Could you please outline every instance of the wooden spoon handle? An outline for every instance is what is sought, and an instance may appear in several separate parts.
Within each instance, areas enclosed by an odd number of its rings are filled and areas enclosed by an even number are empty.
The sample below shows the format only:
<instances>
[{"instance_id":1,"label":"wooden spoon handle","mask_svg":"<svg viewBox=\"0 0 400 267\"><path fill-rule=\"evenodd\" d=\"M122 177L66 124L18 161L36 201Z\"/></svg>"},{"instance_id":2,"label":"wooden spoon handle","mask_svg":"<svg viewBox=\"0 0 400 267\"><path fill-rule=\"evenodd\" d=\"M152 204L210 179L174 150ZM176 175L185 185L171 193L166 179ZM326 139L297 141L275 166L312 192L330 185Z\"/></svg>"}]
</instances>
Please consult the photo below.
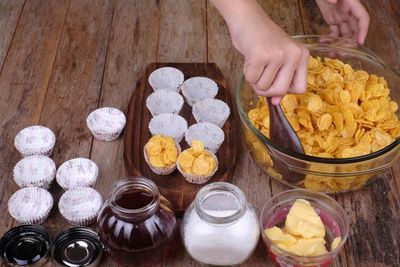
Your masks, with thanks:
<instances>
[{"instance_id":1,"label":"wooden spoon handle","mask_svg":"<svg viewBox=\"0 0 400 267\"><path fill-rule=\"evenodd\" d=\"M303 147L296 133L288 121L280 105L273 105L270 97L266 97L267 101L269 110L270 126L270 138L273 142L278 144L283 147L295 152L302 154L304 154Z\"/></svg>"},{"instance_id":2,"label":"wooden spoon handle","mask_svg":"<svg viewBox=\"0 0 400 267\"><path fill-rule=\"evenodd\" d=\"M266 97L267 101L269 110L270 126L270 139L276 144L289 150L304 154L304 151L301 143L296 133L288 121L280 105L273 105L270 97ZM277 170L283 177L283 179L287 181L292 184L296 184L300 182L304 179L304 174L298 173L294 171L289 171L289 166L292 165L296 166L300 164L303 165L296 160L282 155L278 155L279 153L273 156L274 166Z\"/></svg>"}]
</instances>

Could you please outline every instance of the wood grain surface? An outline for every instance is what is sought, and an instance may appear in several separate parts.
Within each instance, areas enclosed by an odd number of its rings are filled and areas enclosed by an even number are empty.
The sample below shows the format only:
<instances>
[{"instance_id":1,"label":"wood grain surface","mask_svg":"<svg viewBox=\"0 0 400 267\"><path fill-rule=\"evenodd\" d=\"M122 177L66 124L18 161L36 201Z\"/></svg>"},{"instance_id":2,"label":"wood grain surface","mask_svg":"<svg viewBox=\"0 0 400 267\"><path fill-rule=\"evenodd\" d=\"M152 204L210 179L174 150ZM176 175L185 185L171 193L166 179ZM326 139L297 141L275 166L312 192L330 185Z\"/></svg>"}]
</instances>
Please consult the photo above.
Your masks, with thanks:
<instances>
[{"instance_id":1,"label":"wood grain surface","mask_svg":"<svg viewBox=\"0 0 400 267\"><path fill-rule=\"evenodd\" d=\"M0 211L4 218L0 227L0 235L17 224L7 213L7 201L17 187L12 178L12 169L21 157L13 146L13 139L17 132L27 126L40 123L53 129L58 137L53 156L58 166L64 161L73 157L89 157L100 166L100 175L96 187L105 199L112 183L125 174L123 160L123 139L108 143L94 140L86 126L85 120L89 112L100 106L114 106L126 112L130 96L146 66L151 62L216 62L226 80L232 95L241 77L243 59L232 45L227 28L223 20L211 3L205 0L48 0L0 0L0 157ZM350 236L343 250L335 262L335 266L400 266L400 163L396 162L394 167L373 184L356 192L335 196L345 209L351 220ZM371 23L366 45L393 68L400 72L400 0L363 0L371 16ZM321 34L330 32L321 16L314 0L258 0L274 21L292 35L303 34ZM240 140L239 156L232 182L242 188L250 202L258 212L269 197L287 188L273 181L258 168ZM181 243L174 254L159 266L200 266L188 256ZM53 236L69 226L55 207L44 225ZM273 266L260 240L256 252L241 266ZM62 190L55 184L51 191L57 202ZM106 257L101 266L118 266ZM43 266L54 266L49 259Z\"/></svg>"},{"instance_id":2,"label":"wood grain surface","mask_svg":"<svg viewBox=\"0 0 400 267\"><path fill-rule=\"evenodd\" d=\"M395 186L400 180L399 174L395 175L389 170L383 174L378 181L365 188L355 192L336 196L336 198L346 210L351 222L349 239L345 245L345 256L342 266L400 266L400 233L397 226L400 219L400 215L398 211L400 204L399 193ZM398 70L400 66L399 61L398 38L390 38L395 34L399 35L399 27L389 27L390 23L399 25L400 5L398 1L383 1L382 5L388 7L392 4L398 7L388 10L383 16L382 11L369 1L363 1L371 17L371 23L366 45L392 67ZM314 5L314 0L302 1L303 25L306 34L326 34L326 27L321 26L323 20L318 11L310 7ZM399 169L399 161L392 169ZM363 235L368 228L368 234ZM397 94L399 92L391 92Z\"/></svg>"},{"instance_id":3,"label":"wood grain surface","mask_svg":"<svg viewBox=\"0 0 400 267\"><path fill-rule=\"evenodd\" d=\"M10 46L11 41L16 29L22 10L24 4L23 0L14 1L16 0L8 0L0 2L0 29L2 29L0 32L0 71L1 71L4 61Z\"/></svg>"},{"instance_id":4,"label":"wood grain surface","mask_svg":"<svg viewBox=\"0 0 400 267\"><path fill-rule=\"evenodd\" d=\"M0 160L0 188L1 204L0 208L1 214L7 214L4 218L1 225L3 232L17 224L7 213L7 202L10 197L18 188L12 178L12 171L20 156L13 146L15 134L23 128L34 124L38 124L47 88L51 73L67 10L68 3L59 4L55 1L40 2L36 1L28 1L24 6L20 19L0 74L0 112L1 116L0 123L0 155L4 160ZM33 29L32 25L37 25Z\"/></svg>"}]
</instances>

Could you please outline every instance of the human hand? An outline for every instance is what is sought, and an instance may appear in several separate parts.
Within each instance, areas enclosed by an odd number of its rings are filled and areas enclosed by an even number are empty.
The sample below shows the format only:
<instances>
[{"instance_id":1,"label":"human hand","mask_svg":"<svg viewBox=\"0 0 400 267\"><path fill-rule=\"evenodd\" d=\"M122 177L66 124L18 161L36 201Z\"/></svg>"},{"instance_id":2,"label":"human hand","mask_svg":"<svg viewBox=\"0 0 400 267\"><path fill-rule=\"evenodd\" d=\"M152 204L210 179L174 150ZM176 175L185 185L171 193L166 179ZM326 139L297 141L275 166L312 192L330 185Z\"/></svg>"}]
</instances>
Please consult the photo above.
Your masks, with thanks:
<instances>
[{"instance_id":1,"label":"human hand","mask_svg":"<svg viewBox=\"0 0 400 267\"><path fill-rule=\"evenodd\" d=\"M366 10L360 2L359 0L316 0L322 14L322 15L326 22L330 27L331 35L336 37L340 36L355 39L358 43L363 44L367 35L369 26L370 18Z\"/></svg>"},{"instance_id":2,"label":"human hand","mask_svg":"<svg viewBox=\"0 0 400 267\"><path fill-rule=\"evenodd\" d=\"M231 1L221 0L214 0L213 2L224 17L228 25L233 44L237 50L245 56L244 73L246 80L250 83L257 94L263 96L272 97L272 103L276 105L286 93L300 94L305 92L307 84L307 77L309 52L304 46L296 42L267 16L262 8L258 5L256 1L248 0L241 1L237 0L233 6Z\"/></svg>"}]
</instances>

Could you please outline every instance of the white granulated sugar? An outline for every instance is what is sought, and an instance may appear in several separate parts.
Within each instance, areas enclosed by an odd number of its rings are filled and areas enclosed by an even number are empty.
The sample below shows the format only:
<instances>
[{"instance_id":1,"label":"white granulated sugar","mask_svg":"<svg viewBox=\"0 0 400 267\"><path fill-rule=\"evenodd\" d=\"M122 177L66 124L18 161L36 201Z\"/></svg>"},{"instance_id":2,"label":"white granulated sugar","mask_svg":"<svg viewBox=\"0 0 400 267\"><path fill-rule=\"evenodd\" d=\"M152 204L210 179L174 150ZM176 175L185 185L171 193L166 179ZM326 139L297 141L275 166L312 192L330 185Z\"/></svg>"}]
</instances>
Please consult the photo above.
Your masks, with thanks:
<instances>
[{"instance_id":1,"label":"white granulated sugar","mask_svg":"<svg viewBox=\"0 0 400 267\"><path fill-rule=\"evenodd\" d=\"M185 244L187 250L194 259L205 264L216 265L234 265L239 264L246 260L253 251L258 241L259 235L259 230L256 215L248 210L237 222L229 225L213 225L208 223L201 219L193 209L188 217L184 232ZM225 217L234 214L236 210L226 210L224 211L207 211L208 214L217 217Z\"/></svg>"}]
</instances>

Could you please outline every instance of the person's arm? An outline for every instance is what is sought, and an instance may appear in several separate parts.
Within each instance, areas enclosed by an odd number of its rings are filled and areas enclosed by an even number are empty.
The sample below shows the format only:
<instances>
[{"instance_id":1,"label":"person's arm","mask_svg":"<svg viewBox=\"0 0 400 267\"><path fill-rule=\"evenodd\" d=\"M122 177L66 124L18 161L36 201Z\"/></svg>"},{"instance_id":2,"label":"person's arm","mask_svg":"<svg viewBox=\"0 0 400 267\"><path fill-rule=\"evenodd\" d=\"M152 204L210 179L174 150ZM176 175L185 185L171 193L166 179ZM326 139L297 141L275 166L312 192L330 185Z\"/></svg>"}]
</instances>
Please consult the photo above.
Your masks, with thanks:
<instances>
[{"instance_id":1,"label":"person's arm","mask_svg":"<svg viewBox=\"0 0 400 267\"><path fill-rule=\"evenodd\" d=\"M306 89L309 52L305 47L295 41L277 25L275 24L258 4L256 0L210 0L221 14L227 23L231 36L233 45L245 57L244 72L245 78L253 87L257 94L264 96L272 97L272 103L279 104L280 100L287 92L292 93L304 93Z\"/></svg>"},{"instance_id":2,"label":"person's arm","mask_svg":"<svg viewBox=\"0 0 400 267\"><path fill-rule=\"evenodd\" d=\"M253 87L257 94L272 97L273 104L277 104L286 93L304 93L306 89L308 60L309 53L305 47L291 39L280 27L273 22L255 0L211 0L226 21L230 32L233 44L237 50L245 56L244 72L245 78ZM316 0L318 5L325 20L330 26L332 36L341 36L356 39L360 44L364 43L367 34L370 19L367 12L359 0Z\"/></svg>"}]
</instances>

